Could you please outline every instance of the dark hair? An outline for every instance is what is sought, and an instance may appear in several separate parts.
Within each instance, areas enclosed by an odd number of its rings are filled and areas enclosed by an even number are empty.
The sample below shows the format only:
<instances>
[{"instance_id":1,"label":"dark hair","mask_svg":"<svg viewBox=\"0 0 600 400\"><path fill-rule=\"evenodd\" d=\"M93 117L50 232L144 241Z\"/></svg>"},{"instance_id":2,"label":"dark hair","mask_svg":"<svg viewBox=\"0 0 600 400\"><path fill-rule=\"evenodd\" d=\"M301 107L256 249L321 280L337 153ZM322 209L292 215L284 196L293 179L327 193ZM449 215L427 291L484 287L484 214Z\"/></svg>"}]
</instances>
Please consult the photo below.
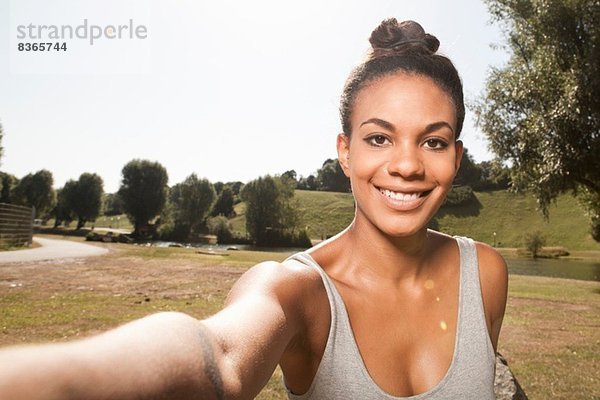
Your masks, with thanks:
<instances>
[{"instance_id":1,"label":"dark hair","mask_svg":"<svg viewBox=\"0 0 600 400\"><path fill-rule=\"evenodd\" d=\"M426 33L420 24L413 21L406 21L399 23L394 17L383 21L372 33L369 39L372 48L366 61L359 65L352 71L345 84L341 99L340 110L343 132L350 137L351 131L351 114L358 93L370 83L380 78L399 72L425 76L431 79L443 90L447 93L453 102L456 110L457 123L455 136L458 138L462 129L465 113L462 85L460 78L456 69L449 59L436 53L440 43L436 37Z\"/></svg>"}]
</instances>

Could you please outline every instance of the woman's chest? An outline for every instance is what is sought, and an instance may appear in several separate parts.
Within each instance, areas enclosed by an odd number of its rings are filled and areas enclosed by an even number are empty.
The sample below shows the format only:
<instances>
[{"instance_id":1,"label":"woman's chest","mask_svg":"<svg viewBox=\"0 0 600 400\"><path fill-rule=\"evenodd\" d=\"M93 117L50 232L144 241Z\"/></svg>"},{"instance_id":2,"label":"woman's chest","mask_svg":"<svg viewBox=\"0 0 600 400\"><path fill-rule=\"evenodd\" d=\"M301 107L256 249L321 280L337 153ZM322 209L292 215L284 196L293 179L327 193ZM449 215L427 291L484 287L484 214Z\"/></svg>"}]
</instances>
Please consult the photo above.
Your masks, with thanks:
<instances>
[{"instance_id":1,"label":"woman's chest","mask_svg":"<svg viewBox=\"0 0 600 400\"><path fill-rule=\"evenodd\" d=\"M454 285L448 282L444 288L435 289L435 285L428 284L425 290L409 295L391 295L359 296L348 291L340 290L347 312L350 334L365 369L374 383L387 393L397 396L408 396L428 391L443 379L451 365L455 350L456 336L458 320L458 284Z\"/></svg>"}]
</instances>

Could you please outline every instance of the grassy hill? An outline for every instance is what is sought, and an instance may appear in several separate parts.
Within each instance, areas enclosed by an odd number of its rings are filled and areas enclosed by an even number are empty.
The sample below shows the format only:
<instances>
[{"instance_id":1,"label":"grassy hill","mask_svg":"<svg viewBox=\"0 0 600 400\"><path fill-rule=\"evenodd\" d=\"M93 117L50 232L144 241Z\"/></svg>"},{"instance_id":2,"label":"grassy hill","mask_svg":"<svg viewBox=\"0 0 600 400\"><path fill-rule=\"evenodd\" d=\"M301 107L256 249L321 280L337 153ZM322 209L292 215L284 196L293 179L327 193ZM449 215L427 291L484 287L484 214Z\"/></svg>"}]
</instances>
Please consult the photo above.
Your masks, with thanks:
<instances>
[{"instance_id":1,"label":"grassy hill","mask_svg":"<svg viewBox=\"0 0 600 400\"><path fill-rule=\"evenodd\" d=\"M528 195L518 195L502 191L476 192L480 204L463 207L441 209L432 224L434 228L447 233L468 236L480 241L493 244L495 239L492 233L496 232L496 246L501 247L522 247L522 238L524 234L537 230L542 231L547 239L546 246L563 246L570 250L600 250L600 245L590 237L588 221L582 208L573 197L566 195L560 197L555 205L550 206L550 217L547 222L536 208L535 199ZM351 222L354 212L353 199L351 194L341 193L308 191L297 190L295 196L303 218L303 225L308 228L309 236L314 239L320 239L333 235L346 227ZM236 205L237 217L232 220L234 230L245 233L244 203Z\"/></svg>"},{"instance_id":2,"label":"grassy hill","mask_svg":"<svg viewBox=\"0 0 600 400\"><path fill-rule=\"evenodd\" d=\"M440 210L436 219L439 225L439 229L450 234L466 235L483 242L494 244L493 232L496 232L496 243L498 247L521 247L523 234L537 230L543 232L547 246L563 246L570 250L600 250L600 244L593 240L589 232L589 223L583 209L573 197L568 195L563 195L549 208L549 218L547 222L537 209L535 200L530 195L519 195L502 191L475 193L481 205L463 208Z\"/></svg>"}]
</instances>

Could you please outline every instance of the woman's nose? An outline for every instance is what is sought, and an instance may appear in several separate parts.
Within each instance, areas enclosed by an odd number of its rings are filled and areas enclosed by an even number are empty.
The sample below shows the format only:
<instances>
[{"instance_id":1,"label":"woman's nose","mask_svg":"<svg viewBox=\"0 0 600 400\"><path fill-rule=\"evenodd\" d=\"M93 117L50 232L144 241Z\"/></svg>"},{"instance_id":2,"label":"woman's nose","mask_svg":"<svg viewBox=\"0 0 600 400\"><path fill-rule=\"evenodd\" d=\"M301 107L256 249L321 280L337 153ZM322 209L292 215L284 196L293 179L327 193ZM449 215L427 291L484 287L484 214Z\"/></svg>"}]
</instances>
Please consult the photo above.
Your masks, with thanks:
<instances>
[{"instance_id":1,"label":"woman's nose","mask_svg":"<svg viewBox=\"0 0 600 400\"><path fill-rule=\"evenodd\" d=\"M424 165L417 147L406 144L400 144L391 149L390 158L387 168L389 175L399 176L405 179L414 179L423 175L424 171Z\"/></svg>"}]
</instances>

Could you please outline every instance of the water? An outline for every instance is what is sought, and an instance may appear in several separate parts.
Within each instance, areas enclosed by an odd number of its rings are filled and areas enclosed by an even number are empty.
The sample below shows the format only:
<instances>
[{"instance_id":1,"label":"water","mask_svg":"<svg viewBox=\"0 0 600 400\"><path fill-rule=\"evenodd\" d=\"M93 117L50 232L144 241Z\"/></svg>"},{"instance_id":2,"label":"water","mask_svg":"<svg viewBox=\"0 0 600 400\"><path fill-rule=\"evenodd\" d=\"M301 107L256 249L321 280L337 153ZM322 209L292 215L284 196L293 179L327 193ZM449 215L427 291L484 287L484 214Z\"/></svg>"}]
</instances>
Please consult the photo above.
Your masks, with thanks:
<instances>
[{"instance_id":1,"label":"water","mask_svg":"<svg viewBox=\"0 0 600 400\"><path fill-rule=\"evenodd\" d=\"M257 251L270 252L293 253L306 250L306 248L286 247L264 247L247 244L202 244L198 243L186 244L182 244L177 242L159 241L152 241L151 244L157 247L168 247L171 245L181 245L184 247L189 247L213 251L226 251L232 248L238 250Z\"/></svg>"},{"instance_id":2,"label":"water","mask_svg":"<svg viewBox=\"0 0 600 400\"><path fill-rule=\"evenodd\" d=\"M542 276L592 281L600 282L600 262L574 260L546 259L506 259L508 266L509 274Z\"/></svg>"},{"instance_id":3,"label":"water","mask_svg":"<svg viewBox=\"0 0 600 400\"><path fill-rule=\"evenodd\" d=\"M595 281L600 282L600 263L591 261L573 260L547 259L515 259L507 258L506 260L510 274L542 276L582 280ZM193 244L192 247L215 251L227 251L229 248L234 247L239 250L263 251L284 252L292 253L304 250L299 248L267 248L244 244L224 245ZM158 247L166 247L175 242L163 242L157 241L152 244Z\"/></svg>"}]
</instances>

